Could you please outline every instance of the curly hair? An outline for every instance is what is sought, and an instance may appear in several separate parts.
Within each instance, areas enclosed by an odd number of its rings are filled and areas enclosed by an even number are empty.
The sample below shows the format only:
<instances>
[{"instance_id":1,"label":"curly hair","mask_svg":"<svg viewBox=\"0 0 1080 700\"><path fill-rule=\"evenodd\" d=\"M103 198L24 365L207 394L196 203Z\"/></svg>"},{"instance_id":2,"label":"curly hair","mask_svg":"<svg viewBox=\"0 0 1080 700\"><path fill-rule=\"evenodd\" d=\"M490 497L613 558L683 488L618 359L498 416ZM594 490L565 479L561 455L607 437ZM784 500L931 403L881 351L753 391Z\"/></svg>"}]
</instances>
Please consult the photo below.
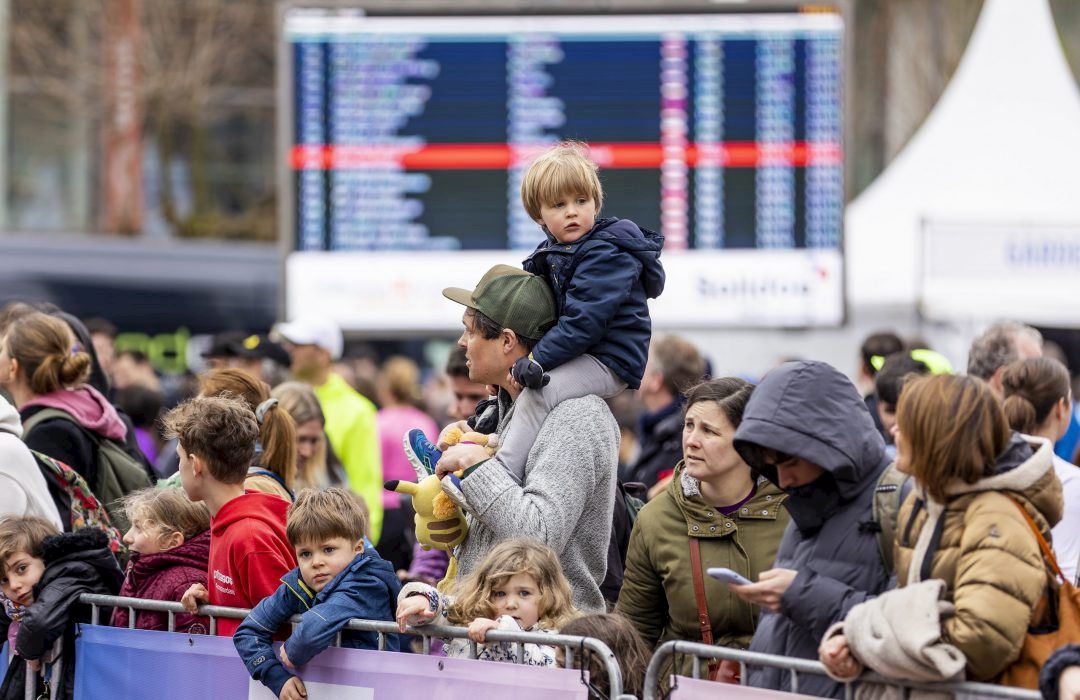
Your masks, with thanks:
<instances>
[{"instance_id":1,"label":"curly hair","mask_svg":"<svg viewBox=\"0 0 1080 700\"><path fill-rule=\"evenodd\" d=\"M525 573L534 579L539 589L539 625L545 629L559 629L563 624L576 616L577 612L573 605L570 587L555 553L547 546L532 540L517 539L503 542L494 546L475 571L458 584L447 616L452 625L467 625L477 618L495 618L494 591L516 575Z\"/></svg>"}]
</instances>

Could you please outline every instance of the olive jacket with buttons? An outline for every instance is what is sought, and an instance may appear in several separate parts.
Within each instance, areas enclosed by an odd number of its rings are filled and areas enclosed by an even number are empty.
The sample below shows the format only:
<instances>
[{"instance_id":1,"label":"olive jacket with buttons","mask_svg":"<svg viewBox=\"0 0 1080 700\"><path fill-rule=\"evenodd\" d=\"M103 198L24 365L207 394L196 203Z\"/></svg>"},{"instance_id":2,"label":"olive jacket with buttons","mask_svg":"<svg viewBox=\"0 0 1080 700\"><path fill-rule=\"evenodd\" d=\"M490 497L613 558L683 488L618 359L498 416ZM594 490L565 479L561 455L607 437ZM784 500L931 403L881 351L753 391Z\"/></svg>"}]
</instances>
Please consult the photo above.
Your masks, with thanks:
<instances>
[{"instance_id":1,"label":"olive jacket with buttons","mask_svg":"<svg viewBox=\"0 0 1080 700\"><path fill-rule=\"evenodd\" d=\"M789 520L787 510L780 507L788 497L778 488L764 479L757 482L755 495L731 516L723 515L699 495L698 482L684 473L684 464L680 462L666 491L643 507L635 522L628 549L624 579L616 608L631 620L650 649L672 639L701 642L701 635L690 560L689 538L699 539L703 582L715 645L746 649L756 628L759 609L733 594L726 585L705 574L709 567L727 567L754 581L761 572L772 568L781 538ZM688 656L680 673L689 673L691 661ZM660 677L667 677L670 671L666 668Z\"/></svg>"}]
</instances>

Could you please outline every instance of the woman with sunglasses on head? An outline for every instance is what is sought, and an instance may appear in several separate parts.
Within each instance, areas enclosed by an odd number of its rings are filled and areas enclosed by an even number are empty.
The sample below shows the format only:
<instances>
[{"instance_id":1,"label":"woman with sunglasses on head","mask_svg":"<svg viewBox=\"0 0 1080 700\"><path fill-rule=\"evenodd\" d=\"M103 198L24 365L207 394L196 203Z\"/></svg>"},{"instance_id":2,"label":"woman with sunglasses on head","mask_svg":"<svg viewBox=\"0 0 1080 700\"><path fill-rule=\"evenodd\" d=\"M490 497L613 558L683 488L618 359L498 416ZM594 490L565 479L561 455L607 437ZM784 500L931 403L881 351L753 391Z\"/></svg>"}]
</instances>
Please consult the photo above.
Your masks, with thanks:
<instances>
[{"instance_id":1,"label":"woman with sunglasses on head","mask_svg":"<svg viewBox=\"0 0 1080 700\"><path fill-rule=\"evenodd\" d=\"M781 507L786 497L776 486L757 478L731 445L754 385L737 378L707 380L688 391L682 438L684 459L675 467L674 476L664 492L649 502L638 514L630 540L623 583L616 608L630 619L650 649L671 639L684 639L746 649L755 628L759 609L733 595L724 584L706 574L712 566L730 569L744 577L756 579L759 573L771 568L789 515ZM692 659L687 656L676 672L688 675ZM702 627L700 614L706 614L710 624L707 631ZM660 677L667 678L671 672L671 661Z\"/></svg>"}]
</instances>

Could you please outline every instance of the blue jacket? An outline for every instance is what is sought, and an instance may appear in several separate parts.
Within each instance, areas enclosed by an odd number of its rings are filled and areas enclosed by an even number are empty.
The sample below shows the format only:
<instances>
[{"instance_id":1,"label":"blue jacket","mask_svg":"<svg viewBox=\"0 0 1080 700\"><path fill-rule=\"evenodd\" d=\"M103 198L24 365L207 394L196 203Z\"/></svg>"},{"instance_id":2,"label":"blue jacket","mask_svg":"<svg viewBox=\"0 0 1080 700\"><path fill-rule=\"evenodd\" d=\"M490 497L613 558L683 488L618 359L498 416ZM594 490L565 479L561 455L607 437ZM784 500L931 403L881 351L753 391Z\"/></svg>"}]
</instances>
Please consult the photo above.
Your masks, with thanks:
<instances>
[{"instance_id":1,"label":"blue jacket","mask_svg":"<svg viewBox=\"0 0 1080 700\"><path fill-rule=\"evenodd\" d=\"M561 244L550 235L522 264L525 270L547 278L557 302L558 320L533 349L533 358L547 371L583 354L591 354L611 370L632 389L638 389L644 372L652 327L646 299L658 297L664 288L665 274L659 259L663 244L663 236L626 219L606 218L597 221L591 231L573 244Z\"/></svg>"},{"instance_id":2,"label":"blue jacket","mask_svg":"<svg viewBox=\"0 0 1080 700\"><path fill-rule=\"evenodd\" d=\"M380 557L374 549L368 548L356 556L352 563L316 594L303 582L298 567L281 578L282 584L275 593L260 602L238 628L233 637L234 644L251 677L261 682L277 695L292 676L276 655L272 646L272 638L280 626L294 615L301 614L301 619L284 644L289 659L296 667L304 664L331 645L336 635L349 620L355 618L373 620L393 621L400 584L391 565ZM377 632L345 631L342 636L342 644L345 648L378 649ZM386 650L399 650L398 635L386 635Z\"/></svg>"}]
</instances>

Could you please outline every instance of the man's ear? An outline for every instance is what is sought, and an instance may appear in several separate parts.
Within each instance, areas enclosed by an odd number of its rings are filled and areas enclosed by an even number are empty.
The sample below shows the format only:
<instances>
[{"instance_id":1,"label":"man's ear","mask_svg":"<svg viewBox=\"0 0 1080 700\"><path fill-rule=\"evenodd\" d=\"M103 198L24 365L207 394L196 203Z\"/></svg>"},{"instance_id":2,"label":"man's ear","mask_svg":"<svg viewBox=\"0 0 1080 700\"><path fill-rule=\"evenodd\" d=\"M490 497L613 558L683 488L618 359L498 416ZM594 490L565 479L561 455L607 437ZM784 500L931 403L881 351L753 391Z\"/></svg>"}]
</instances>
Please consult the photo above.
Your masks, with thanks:
<instances>
[{"instance_id":1,"label":"man's ear","mask_svg":"<svg viewBox=\"0 0 1080 700\"><path fill-rule=\"evenodd\" d=\"M363 537L356 542L354 549L358 553L362 553L365 548L365 543Z\"/></svg>"},{"instance_id":2,"label":"man's ear","mask_svg":"<svg viewBox=\"0 0 1080 700\"><path fill-rule=\"evenodd\" d=\"M192 472L195 477L201 477L206 468L206 463L200 455L193 453L189 453L189 458L191 459L192 467Z\"/></svg>"},{"instance_id":3,"label":"man's ear","mask_svg":"<svg viewBox=\"0 0 1080 700\"><path fill-rule=\"evenodd\" d=\"M520 345L520 342L516 334L513 330L507 328L502 330L500 340L503 353L508 354Z\"/></svg>"}]
</instances>

